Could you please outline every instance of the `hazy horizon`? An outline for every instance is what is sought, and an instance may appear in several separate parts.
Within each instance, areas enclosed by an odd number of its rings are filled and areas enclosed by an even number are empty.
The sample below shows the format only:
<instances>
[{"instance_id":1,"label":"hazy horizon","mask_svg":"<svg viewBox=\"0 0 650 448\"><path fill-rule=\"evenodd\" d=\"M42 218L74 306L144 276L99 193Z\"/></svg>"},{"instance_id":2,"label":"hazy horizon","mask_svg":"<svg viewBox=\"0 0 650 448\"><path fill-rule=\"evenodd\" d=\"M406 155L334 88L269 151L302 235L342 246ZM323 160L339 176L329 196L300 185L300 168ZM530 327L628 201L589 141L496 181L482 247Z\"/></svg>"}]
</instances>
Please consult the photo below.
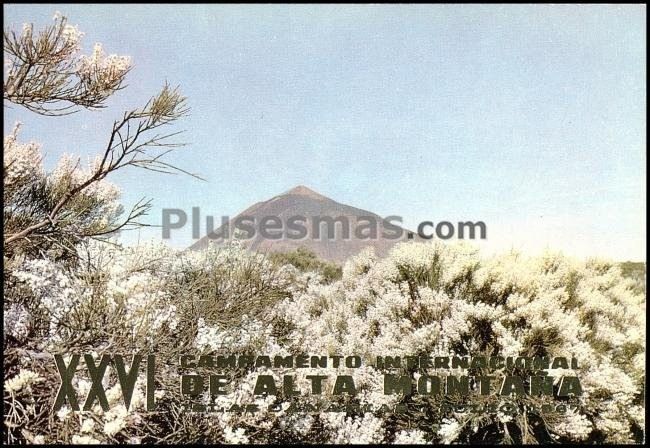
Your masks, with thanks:
<instances>
[{"instance_id":1,"label":"hazy horizon","mask_svg":"<svg viewBox=\"0 0 650 448\"><path fill-rule=\"evenodd\" d=\"M193 111L179 126L189 145L170 158L170 162L204 177L207 182L128 169L109 179L122 188L126 207L145 195L155 201L148 223L160 225L162 208L201 209L203 215L234 216L254 204L302 184L333 200L382 215L403 215L405 228L414 228L421 221L485 221L488 229L487 251L517 249L534 253L547 247L576 256L605 256L621 261L646 261L646 232L646 8L640 5L133 5L74 5L4 5L4 26L20 30L24 22L34 22L35 30L50 22L58 9L85 33L82 52L88 54L95 42L101 42L106 52L131 56L134 66L127 78L128 87L111 98L106 109L55 118L38 116L17 106L5 107L5 135L17 120L23 122L21 139L42 142L48 168L66 151L84 157L101 152L112 124L126 110L140 106L167 81L182 88ZM162 236L159 228L144 228L123 237L126 243ZM183 248L194 243L189 225L169 243Z\"/></svg>"}]
</instances>

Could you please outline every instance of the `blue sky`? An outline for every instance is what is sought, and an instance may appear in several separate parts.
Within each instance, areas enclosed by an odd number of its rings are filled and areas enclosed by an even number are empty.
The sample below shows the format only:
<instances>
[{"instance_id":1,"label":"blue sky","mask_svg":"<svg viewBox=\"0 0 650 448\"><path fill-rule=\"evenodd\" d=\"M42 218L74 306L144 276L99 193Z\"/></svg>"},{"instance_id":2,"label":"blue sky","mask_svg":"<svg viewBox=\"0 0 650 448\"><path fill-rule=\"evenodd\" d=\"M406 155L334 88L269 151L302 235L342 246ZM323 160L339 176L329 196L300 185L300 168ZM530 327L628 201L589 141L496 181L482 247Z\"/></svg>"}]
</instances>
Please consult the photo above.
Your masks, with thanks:
<instances>
[{"instance_id":1,"label":"blue sky","mask_svg":"<svg viewBox=\"0 0 650 448\"><path fill-rule=\"evenodd\" d=\"M93 156L102 149L113 122L125 110L140 106L167 81L180 85L193 111L180 125L189 145L168 160L203 176L208 182L136 171L117 173L112 180L123 188L126 205L145 195L155 200L149 223L161 223L161 208L201 208L203 215L232 215L301 183L335 200L385 215L402 215L406 225L414 229L420 221L484 220L488 227L486 250L556 248L577 256L600 255L621 259L645 260L646 66L646 10L644 5L539 5L452 5L296 5L5 5L5 27L21 28L23 22L47 24L58 9L85 33L82 52L89 53L95 42L101 42L107 52L132 56L135 66L128 78L129 87L111 98L107 109L58 118L45 118L15 107L5 109L5 132L18 120L24 122L22 139L43 141L48 167L64 152ZM173 235L171 243L180 247L192 243L190 227ZM141 238L160 238L160 229L144 229ZM124 238L130 243L139 236L134 232Z\"/></svg>"}]
</instances>

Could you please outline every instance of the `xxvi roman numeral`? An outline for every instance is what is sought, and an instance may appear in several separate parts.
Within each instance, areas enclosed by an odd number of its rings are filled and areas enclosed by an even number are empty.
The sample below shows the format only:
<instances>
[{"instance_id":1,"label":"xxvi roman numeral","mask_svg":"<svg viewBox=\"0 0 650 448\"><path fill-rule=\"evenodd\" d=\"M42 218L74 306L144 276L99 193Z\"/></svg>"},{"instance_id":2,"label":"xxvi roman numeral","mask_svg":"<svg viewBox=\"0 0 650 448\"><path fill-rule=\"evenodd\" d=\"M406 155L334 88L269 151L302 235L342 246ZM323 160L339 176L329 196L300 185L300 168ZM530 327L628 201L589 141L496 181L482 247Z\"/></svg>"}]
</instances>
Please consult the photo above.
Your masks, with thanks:
<instances>
[{"instance_id":1,"label":"xxvi roman numeral","mask_svg":"<svg viewBox=\"0 0 650 448\"><path fill-rule=\"evenodd\" d=\"M104 411L109 411L109 405L102 382L108 366L112 363L117 374L125 406L129 410L143 357L142 355L134 355L128 371L122 355L103 355L97 365L92 354L85 354L84 359L91 381L91 387L84 403L83 410L88 412L97 400ZM55 412L62 408L67 398L72 410L76 411L80 410L78 399L72 383L80 362L81 356L77 354L73 354L67 366L62 354L55 354L56 366L61 379L61 384L55 400L54 407ZM155 355L148 355L146 361L146 411L152 411L155 407L155 380L154 376L155 368Z\"/></svg>"}]
</instances>

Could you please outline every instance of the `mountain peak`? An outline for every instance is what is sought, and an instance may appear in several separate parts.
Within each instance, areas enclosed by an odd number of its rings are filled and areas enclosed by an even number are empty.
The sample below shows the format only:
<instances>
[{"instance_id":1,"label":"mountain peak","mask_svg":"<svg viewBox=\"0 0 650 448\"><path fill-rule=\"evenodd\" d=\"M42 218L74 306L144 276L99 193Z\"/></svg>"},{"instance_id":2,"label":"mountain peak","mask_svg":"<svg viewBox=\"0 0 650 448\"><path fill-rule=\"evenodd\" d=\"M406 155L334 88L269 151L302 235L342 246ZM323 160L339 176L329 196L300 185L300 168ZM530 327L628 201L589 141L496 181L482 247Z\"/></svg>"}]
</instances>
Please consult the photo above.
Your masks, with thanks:
<instances>
[{"instance_id":1,"label":"mountain peak","mask_svg":"<svg viewBox=\"0 0 650 448\"><path fill-rule=\"evenodd\" d=\"M191 249L198 250L208 247L209 243L223 244L234 235L239 217L253 222L253 235L241 241L250 250L261 252L288 252L303 246L325 260L341 262L358 253L364 248L369 246L374 247L376 255L385 256L398 239L384 237L385 223L381 218L372 212L341 203L322 195L303 185L299 185L270 199L256 203L216 230L211 232L193 245ZM271 238L259 229L267 217L278 217L282 224L279 238ZM377 217L376 237L367 238L357 236L357 228L361 222L368 223L368 217ZM291 220L296 217L301 218L299 226L305 231L299 238L295 234L296 228L292 227L296 222ZM343 228L344 221L350 224L348 236ZM327 224L327 230L321 225L325 219ZM250 234L250 230L245 231Z\"/></svg>"},{"instance_id":2,"label":"mountain peak","mask_svg":"<svg viewBox=\"0 0 650 448\"><path fill-rule=\"evenodd\" d=\"M284 194L289 195L298 195L319 198L324 198L324 196L318 193L303 185L299 185L285 192Z\"/></svg>"}]
</instances>

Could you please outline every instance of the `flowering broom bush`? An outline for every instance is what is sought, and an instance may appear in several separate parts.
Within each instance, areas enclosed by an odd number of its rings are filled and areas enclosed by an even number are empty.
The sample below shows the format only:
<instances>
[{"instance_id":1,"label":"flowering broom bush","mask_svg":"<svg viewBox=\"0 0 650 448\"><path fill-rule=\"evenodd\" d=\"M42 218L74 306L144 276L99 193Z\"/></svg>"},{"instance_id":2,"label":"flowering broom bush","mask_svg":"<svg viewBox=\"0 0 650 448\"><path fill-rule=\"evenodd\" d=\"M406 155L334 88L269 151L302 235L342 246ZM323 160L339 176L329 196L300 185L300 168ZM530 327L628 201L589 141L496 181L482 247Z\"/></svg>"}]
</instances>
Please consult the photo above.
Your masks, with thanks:
<instances>
[{"instance_id":1,"label":"flowering broom bush","mask_svg":"<svg viewBox=\"0 0 650 448\"><path fill-rule=\"evenodd\" d=\"M485 440L496 442L628 442L640 440L644 419L645 296L634 293L634 281L623 278L617 265L601 260L577 261L552 252L533 258L514 253L484 260L470 247L409 243L397 246L385 260L365 252L346 263L342 279L331 284L289 266L278 268L262 255L248 252L236 243L199 252L177 252L162 245L149 244L127 249L96 242L79 248L81 264L71 270L47 258L24 260L12 273L14 299L5 304L5 424L13 440L56 442L267 442L309 441L325 443L467 443ZM579 361L578 371L564 370L550 372L557 382L565 375L578 375L584 391L575 410L545 415L524 412L465 414L440 411L441 400L469 404L488 404L503 399L498 394L443 397L383 393L383 372L369 361L385 355L476 355L576 357ZM346 399L349 404L382 406L408 402L425 404L416 411L398 414L361 411L308 413L286 412L293 402L316 402L320 396L254 395L258 375L269 374L279 380L293 369L242 368L233 370L229 392L215 399L221 409L253 402L261 406L258 413L217 412L193 413L184 411L178 385L178 357L185 353L248 353L284 356L302 354L337 355L358 354L369 362L358 368L301 369L297 388L306 384L305 375L353 375L358 393ZM59 381L51 353L155 353L161 361L157 367L157 411L144 412L144 385L138 382L130 408L125 408L114 373L107 378L106 388L111 410L103 411L97 403L92 410L72 412L67 406L53 416L50 412ZM555 398L524 396L510 397L517 410ZM91 384L80 373L73 383L83 397ZM413 372L404 371L415 376L429 373L425 368ZM435 375L455 372L436 369Z\"/></svg>"}]
</instances>

